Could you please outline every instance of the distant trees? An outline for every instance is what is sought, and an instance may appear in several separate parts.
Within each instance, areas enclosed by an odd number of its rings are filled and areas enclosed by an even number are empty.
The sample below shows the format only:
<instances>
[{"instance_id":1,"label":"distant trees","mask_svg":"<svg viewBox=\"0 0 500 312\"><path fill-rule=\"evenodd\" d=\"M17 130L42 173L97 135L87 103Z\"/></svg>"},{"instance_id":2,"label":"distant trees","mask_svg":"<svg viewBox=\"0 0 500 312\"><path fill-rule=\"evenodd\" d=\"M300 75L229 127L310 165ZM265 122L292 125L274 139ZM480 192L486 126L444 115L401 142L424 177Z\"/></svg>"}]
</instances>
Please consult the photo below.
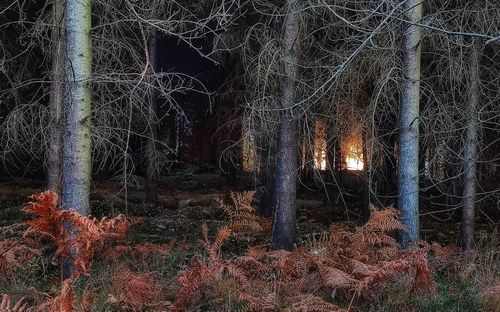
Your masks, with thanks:
<instances>
[{"instance_id":1,"label":"distant trees","mask_svg":"<svg viewBox=\"0 0 500 312\"><path fill-rule=\"evenodd\" d=\"M429 136L438 142L439 149L435 151L434 159L429 160L432 174L436 162L443 170L438 174L443 182L438 186L452 185L453 189L445 189L446 206L442 210L453 214L455 210L461 211L461 221L459 243L463 250L472 249L474 244L474 226L478 215L476 211L478 203L482 203L480 215L486 216L496 208L490 208L497 201L493 195L499 188L493 177L494 168L498 162L499 140L492 140L490 135L498 135L499 116L498 93L500 86L498 78L498 32L500 28L500 8L496 2L482 0L465 2L432 3L431 11L433 31L426 37L430 40L427 63L429 67L423 76L424 85L432 87L433 108L424 116L426 125L433 125L422 135L428 143Z\"/></svg>"},{"instance_id":2,"label":"distant trees","mask_svg":"<svg viewBox=\"0 0 500 312\"><path fill-rule=\"evenodd\" d=\"M137 172L130 157L141 149L146 181L146 201L157 203L158 172L171 159L172 147L158 137L158 127L167 113L184 119L182 103L176 101L176 92L209 93L195 77L159 68L161 57L155 53L161 37L176 38L205 58L223 62L221 50L243 66L234 77L240 90L230 90L241 95L244 124L257 148L255 158L263 162L257 175L273 192L268 193L266 202L273 202L274 221L273 248L293 249L295 239L296 197L299 150L304 146L303 155L313 155L315 120L324 122L326 152L335 157L337 171L341 172L346 154L341 156L345 137L355 132L361 134L363 160L366 168L360 176L368 181L368 199L378 205L398 201L402 221L410 230L402 235L405 247L419 235L419 175L440 175L429 188L452 184L444 193L448 201L445 211L462 210L461 246L467 250L472 244L476 202L494 193L493 189L479 192L478 177L485 172L485 160L498 160L498 151L485 155L480 138L485 128L492 137L499 131L498 76L497 34L500 30L498 4L485 0L475 2L405 1L243 1L235 0L170 2L166 7L163 1L93 1L93 12L89 0L68 3L66 25L64 21L64 1L54 0L51 7L25 1L21 6L0 4L0 14L10 18L31 8L27 22L1 24L2 29L18 27L16 37L2 32L2 39L13 44L2 44L0 70L2 75L0 98L1 155L7 164L42 163L48 166L48 188L58 191L62 187L63 206L87 213L90 175L94 163L94 173L104 169L122 184L124 194ZM399 181L398 199L388 192L381 197L377 179L391 185L397 170ZM208 35L215 38L215 51L204 51L196 43ZM499 143L493 137L488 144L491 151ZM316 170L313 177L317 183L324 177ZM90 13L94 42L90 44ZM421 15L424 5L430 14ZM46 21L51 8L51 23ZM35 158L44 153L42 161Z\"/></svg>"}]
</instances>

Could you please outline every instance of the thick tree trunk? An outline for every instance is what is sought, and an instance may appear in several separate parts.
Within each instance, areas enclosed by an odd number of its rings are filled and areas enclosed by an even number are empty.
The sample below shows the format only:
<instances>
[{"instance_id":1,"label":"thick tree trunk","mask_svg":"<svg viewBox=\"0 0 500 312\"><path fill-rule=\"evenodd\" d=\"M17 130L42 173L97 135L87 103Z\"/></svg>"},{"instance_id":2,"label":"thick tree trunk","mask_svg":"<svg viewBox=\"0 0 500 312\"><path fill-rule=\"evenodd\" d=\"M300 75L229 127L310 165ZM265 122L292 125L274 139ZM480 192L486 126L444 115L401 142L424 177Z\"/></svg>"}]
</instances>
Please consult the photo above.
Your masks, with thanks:
<instances>
[{"instance_id":1,"label":"thick tree trunk","mask_svg":"<svg viewBox=\"0 0 500 312\"><path fill-rule=\"evenodd\" d=\"M66 1L66 64L65 71L67 96L65 103L65 119L64 140L62 202L64 208L74 210L84 215L90 214L89 197L91 174L91 94L90 86L92 57L91 42L91 0L80 0L78 1Z\"/></svg>"},{"instance_id":2,"label":"thick tree trunk","mask_svg":"<svg viewBox=\"0 0 500 312\"><path fill-rule=\"evenodd\" d=\"M293 250L296 237L296 188L297 182L299 138L298 131L299 123L297 119L290 116L292 114L286 114L285 120L280 124L278 132L277 153L277 160L275 178L275 201L276 205L274 219L272 243L272 249L280 249ZM282 92L282 108L290 108L294 105L295 94L295 88L298 69L297 63L298 57L299 15L293 12L292 0L287 1L287 14L284 26L284 46L286 55L284 60L286 77L283 83Z\"/></svg>"},{"instance_id":3,"label":"thick tree trunk","mask_svg":"<svg viewBox=\"0 0 500 312\"><path fill-rule=\"evenodd\" d=\"M149 122L151 129L150 137L147 142L146 155L146 201L157 206L158 200L158 162L156 146L156 142L158 138L157 111L157 103L158 93L155 87L155 78L151 77L150 107L149 114ZM148 44L149 58L151 71L155 72L158 68L157 52L158 38L158 32L153 31L149 40Z\"/></svg>"},{"instance_id":4,"label":"thick tree trunk","mask_svg":"<svg viewBox=\"0 0 500 312\"><path fill-rule=\"evenodd\" d=\"M50 101L50 126L48 160L47 179L48 189L53 191L60 195L61 191L62 170L63 156L63 106L65 89L64 80L65 35L64 10L64 1L60 0L54 0L53 5L53 23L52 36L53 46L52 83Z\"/></svg>"},{"instance_id":5,"label":"thick tree trunk","mask_svg":"<svg viewBox=\"0 0 500 312\"><path fill-rule=\"evenodd\" d=\"M476 177L477 155L478 133L479 122L478 113L478 108L480 96L480 79L479 75L480 57L480 43L478 40L474 43L469 64L469 83L468 98L469 102L467 106L467 125L464 152L464 187L460 243L462 250L468 250L473 246L474 235L475 199L476 199Z\"/></svg>"},{"instance_id":6,"label":"thick tree trunk","mask_svg":"<svg viewBox=\"0 0 500 312\"><path fill-rule=\"evenodd\" d=\"M422 2L419 0L407 0L404 6L406 19L410 22L406 24L404 30L404 41L403 45L404 55L403 65L404 81L402 90L400 116L400 140L398 160L399 164L398 173L399 187L398 196L399 194L398 204L401 214L401 221L410 231L401 233L402 243L404 248L409 247L409 242L419 238L419 177L418 173L419 155L419 111L420 89L421 59L421 46L422 34L421 27L410 24L420 22L422 15Z\"/></svg>"}]
</instances>

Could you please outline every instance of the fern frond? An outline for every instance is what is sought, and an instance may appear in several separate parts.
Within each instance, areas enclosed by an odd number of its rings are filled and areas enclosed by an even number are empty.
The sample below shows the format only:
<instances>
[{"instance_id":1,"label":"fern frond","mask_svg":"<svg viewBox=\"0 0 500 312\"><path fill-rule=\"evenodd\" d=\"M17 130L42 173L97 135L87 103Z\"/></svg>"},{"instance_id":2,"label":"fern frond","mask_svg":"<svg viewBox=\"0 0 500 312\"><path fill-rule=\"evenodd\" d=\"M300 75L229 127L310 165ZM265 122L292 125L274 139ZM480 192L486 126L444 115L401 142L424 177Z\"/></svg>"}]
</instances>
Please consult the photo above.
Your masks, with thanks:
<instances>
[{"instance_id":1,"label":"fern frond","mask_svg":"<svg viewBox=\"0 0 500 312\"><path fill-rule=\"evenodd\" d=\"M6 281L11 279L15 277L15 273L16 269L25 267L31 263L32 263L33 259L41 256L41 252L39 249L35 249L28 246L21 241L17 240L0 240L0 281Z\"/></svg>"},{"instance_id":2,"label":"fern frond","mask_svg":"<svg viewBox=\"0 0 500 312\"><path fill-rule=\"evenodd\" d=\"M247 251L247 256L252 258L258 261L265 257L268 251L266 247L260 246L250 246Z\"/></svg>"},{"instance_id":3,"label":"fern frond","mask_svg":"<svg viewBox=\"0 0 500 312\"><path fill-rule=\"evenodd\" d=\"M325 301L320 297L312 295L307 294L305 295L301 295L290 298L289 301L291 301L291 306L283 311L290 312L345 312L348 310L341 309L336 305L329 303Z\"/></svg>"},{"instance_id":4,"label":"fern frond","mask_svg":"<svg viewBox=\"0 0 500 312\"><path fill-rule=\"evenodd\" d=\"M334 289L347 289L352 287L359 283L359 280L354 277L348 273L339 269L332 267L321 267L320 271L323 281L323 285L329 288Z\"/></svg>"},{"instance_id":5,"label":"fern frond","mask_svg":"<svg viewBox=\"0 0 500 312\"><path fill-rule=\"evenodd\" d=\"M392 207L389 207L381 210L377 210L372 204L371 209L372 212L367 223L363 225L362 230L368 232L374 232L379 231L384 233L388 233L396 231L409 231L398 219L399 215L399 211Z\"/></svg>"},{"instance_id":6,"label":"fern frond","mask_svg":"<svg viewBox=\"0 0 500 312\"><path fill-rule=\"evenodd\" d=\"M48 299L36 307L36 311L47 311L70 312L74 312L75 310L73 304L74 298L73 289L73 285L76 279L71 278L67 278L69 279L64 280L62 284L58 295L54 297Z\"/></svg>"},{"instance_id":7,"label":"fern frond","mask_svg":"<svg viewBox=\"0 0 500 312\"><path fill-rule=\"evenodd\" d=\"M254 311L258 312L260 311L264 312L267 311L271 312L275 311L279 311L280 307L278 306L275 294L271 293L265 296L261 296L257 297L245 292L241 292L238 299L245 301L247 304L248 309L245 310L250 311Z\"/></svg>"},{"instance_id":8,"label":"fern frond","mask_svg":"<svg viewBox=\"0 0 500 312\"><path fill-rule=\"evenodd\" d=\"M18 301L13 305L12 304L9 295L5 294L2 294L2 300L0 303L0 311L3 312L28 312L33 310L27 305L29 304L23 302L25 301L22 299Z\"/></svg>"},{"instance_id":9,"label":"fern frond","mask_svg":"<svg viewBox=\"0 0 500 312\"><path fill-rule=\"evenodd\" d=\"M113 281L113 285L117 290L117 294L109 296L110 302L135 310L147 308L156 308L165 307L169 304L162 300L162 289L161 285L157 280L160 274L159 272L149 272L138 274L131 271L127 268L123 268L117 273Z\"/></svg>"}]
</instances>

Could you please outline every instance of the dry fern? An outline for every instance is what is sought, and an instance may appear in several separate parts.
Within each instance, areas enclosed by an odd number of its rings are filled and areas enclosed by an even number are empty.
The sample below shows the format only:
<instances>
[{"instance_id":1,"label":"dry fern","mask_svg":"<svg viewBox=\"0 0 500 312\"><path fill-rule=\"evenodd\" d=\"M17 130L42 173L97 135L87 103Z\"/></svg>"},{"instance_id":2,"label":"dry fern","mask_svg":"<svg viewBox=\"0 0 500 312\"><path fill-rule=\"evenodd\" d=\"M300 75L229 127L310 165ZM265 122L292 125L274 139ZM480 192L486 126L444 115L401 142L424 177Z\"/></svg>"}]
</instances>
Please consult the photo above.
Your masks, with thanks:
<instances>
[{"instance_id":1,"label":"dry fern","mask_svg":"<svg viewBox=\"0 0 500 312\"><path fill-rule=\"evenodd\" d=\"M336 305L326 302L320 297L312 295L306 294L308 295L301 295L294 297L290 298L290 303L291 301L290 307L283 310L286 312L344 312L348 310L341 309Z\"/></svg>"},{"instance_id":2,"label":"dry fern","mask_svg":"<svg viewBox=\"0 0 500 312\"><path fill-rule=\"evenodd\" d=\"M74 293L73 292L73 285L76 279L65 279L62 284L58 295L54 297L48 299L44 302L37 306L36 311L46 311L53 312L51 311L66 312L77 312L73 304Z\"/></svg>"},{"instance_id":3,"label":"dry fern","mask_svg":"<svg viewBox=\"0 0 500 312\"><path fill-rule=\"evenodd\" d=\"M0 311L3 312L28 312L33 310L27 305L29 304L25 303L24 303L23 299L22 299L18 301L14 304L12 305L9 295L5 294L2 295L2 300L0 304Z\"/></svg>"},{"instance_id":4,"label":"dry fern","mask_svg":"<svg viewBox=\"0 0 500 312\"><path fill-rule=\"evenodd\" d=\"M34 201L22 209L24 213L34 215L35 219L26 221L28 227L24 236L33 235L46 237L52 240L57 248L54 257L61 257L69 259L72 263L74 267L74 279L88 272L97 252L101 252L104 248L109 248L113 242L120 241L124 239L130 226L138 222L127 219L123 214L111 219L105 218L100 220L87 216L83 216L74 211L66 210L60 210L57 204L58 202L57 195L53 192L48 191L30 196ZM67 225L71 225L73 232L77 233L75 237L71 237Z\"/></svg>"},{"instance_id":5,"label":"dry fern","mask_svg":"<svg viewBox=\"0 0 500 312\"><path fill-rule=\"evenodd\" d=\"M223 210L225 215L229 218L229 228L235 232L248 233L268 233L272 226L272 222L255 214L255 208L253 208L252 203L255 193L255 191L247 191L243 192L231 192L231 200L233 204L226 204L223 198L217 198L216 201L221 209Z\"/></svg>"},{"instance_id":6,"label":"dry fern","mask_svg":"<svg viewBox=\"0 0 500 312\"><path fill-rule=\"evenodd\" d=\"M15 271L19 268L26 268L31 262L32 264L33 259L39 257L41 254L40 250L30 247L18 240L0 240L0 281L7 281L13 279L15 276Z\"/></svg>"},{"instance_id":7,"label":"dry fern","mask_svg":"<svg viewBox=\"0 0 500 312\"><path fill-rule=\"evenodd\" d=\"M26 213L34 216L33 220L25 221L28 226L24 236L34 236L48 238L52 240L56 247L54 257L60 257L71 261L73 268L70 277L62 281L59 293L55 296L48 299L38 307L38 311L56 311L67 312L88 310L90 305L88 298L84 297L78 309L74 305L73 285L80 276L88 274L97 254L104 253L106 249L111 248L114 242L122 241L125 237L129 227L137 222L127 219L123 214L111 219L105 218L98 220L89 216L83 216L74 211L64 210L59 209L57 195L53 192L48 191L30 196L34 201L21 209Z\"/></svg>"},{"instance_id":8,"label":"dry fern","mask_svg":"<svg viewBox=\"0 0 500 312\"><path fill-rule=\"evenodd\" d=\"M159 272L149 272L138 274L131 271L127 268L124 268L117 273L113 281L114 288L118 290L115 295L109 295L108 302L121 306L121 307L136 310L147 308L164 308L171 303L162 300L162 289L161 285L157 280L160 274Z\"/></svg>"},{"instance_id":9,"label":"dry fern","mask_svg":"<svg viewBox=\"0 0 500 312\"><path fill-rule=\"evenodd\" d=\"M405 229L398 220L398 212L392 208L380 211L374 210L367 224L356 229L333 227L330 231L313 238L302 247L291 252L282 250L268 251L263 247L250 247L245 256L229 260L220 258L219 251L222 244L230 235L230 227L220 228L212 244L209 240L207 226L203 227L203 246L207 253L207 258L194 257L190 268L182 273L179 279L181 285L173 310L184 311L211 302L218 305L229 298L237 298L246 311L343 311L329 302L333 292L350 302L353 293L365 297L374 296L379 284L390 282L392 278L398 274L405 274L412 279L408 291L420 291L435 292L435 285L428 261L429 246L425 245L421 247L403 251L391 234Z\"/></svg>"}]
</instances>

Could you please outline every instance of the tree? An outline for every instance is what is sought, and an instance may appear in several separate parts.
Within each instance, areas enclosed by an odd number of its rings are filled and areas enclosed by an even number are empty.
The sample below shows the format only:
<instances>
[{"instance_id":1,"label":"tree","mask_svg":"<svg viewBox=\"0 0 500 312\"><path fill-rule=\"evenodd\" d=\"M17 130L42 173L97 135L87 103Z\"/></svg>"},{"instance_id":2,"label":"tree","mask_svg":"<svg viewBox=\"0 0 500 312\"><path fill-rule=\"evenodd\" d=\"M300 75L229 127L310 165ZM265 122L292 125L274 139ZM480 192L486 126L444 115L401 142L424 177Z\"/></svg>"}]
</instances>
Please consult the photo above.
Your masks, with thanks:
<instances>
[{"instance_id":1,"label":"tree","mask_svg":"<svg viewBox=\"0 0 500 312\"><path fill-rule=\"evenodd\" d=\"M281 108L286 111L285 118L279 125L278 131L277 148L277 158L275 178L275 188L276 204L273 229L272 244L272 249L280 249L293 250L296 237L296 188L297 180L299 136L298 131L299 125L297 117L294 117L292 111L295 98L295 87L298 74L298 47L299 25L299 16L297 12L294 12L293 0L289 0L286 5L287 11L283 28L284 67L285 77L282 85L281 104Z\"/></svg>"},{"instance_id":2,"label":"tree","mask_svg":"<svg viewBox=\"0 0 500 312\"><path fill-rule=\"evenodd\" d=\"M462 218L460 236L460 245L463 250L467 250L471 248L473 243L474 233L475 202L476 196L476 174L477 160L478 130L479 124L478 111L480 95L480 80L479 69L480 65L481 39L475 39L473 45L469 63L468 92L467 115L466 117L467 121L464 150L464 186L463 197Z\"/></svg>"},{"instance_id":3,"label":"tree","mask_svg":"<svg viewBox=\"0 0 500 312\"><path fill-rule=\"evenodd\" d=\"M63 117L63 108L65 88L64 81L64 66L65 50L64 46L65 42L64 35L65 31L64 24L64 1L58 0L53 1L53 16L52 39L53 49L52 62L52 82L50 98L50 131L48 159L47 178L48 189L61 194L62 165L63 157L63 133L62 129Z\"/></svg>"},{"instance_id":4,"label":"tree","mask_svg":"<svg viewBox=\"0 0 500 312\"><path fill-rule=\"evenodd\" d=\"M398 195L398 204L401 214L402 223L408 228L408 232L402 232L402 244L404 248L408 247L411 240L419 239L419 175L418 171L419 143L419 117L420 83L421 50L422 32L421 27L414 24L422 19L422 4L420 0L410 0L405 2L404 7L405 16L407 20L403 37L403 65L404 81L402 87L400 114L400 139L398 161L399 162L398 173L399 188Z\"/></svg>"},{"instance_id":5,"label":"tree","mask_svg":"<svg viewBox=\"0 0 500 312\"><path fill-rule=\"evenodd\" d=\"M62 196L61 200L63 208L75 210L83 215L87 215L90 209L89 204L89 198L91 174L91 95L90 83L92 66L91 27L91 0L81 0L79 1L67 1L66 6L66 51L65 74L66 80L65 116L63 162Z\"/></svg>"},{"instance_id":6,"label":"tree","mask_svg":"<svg viewBox=\"0 0 500 312\"><path fill-rule=\"evenodd\" d=\"M154 29L151 33L148 43L149 63L150 66L149 71L153 73L150 76L150 84L147 88L152 91L149 92L150 99L149 116L149 125L151 129L150 137L147 138L146 157L146 201L155 205L156 206L158 202L158 166L156 142L158 138L157 105L158 94L157 89L155 86L156 79L155 74L158 69L157 49L158 41L158 33Z\"/></svg>"}]
</instances>

